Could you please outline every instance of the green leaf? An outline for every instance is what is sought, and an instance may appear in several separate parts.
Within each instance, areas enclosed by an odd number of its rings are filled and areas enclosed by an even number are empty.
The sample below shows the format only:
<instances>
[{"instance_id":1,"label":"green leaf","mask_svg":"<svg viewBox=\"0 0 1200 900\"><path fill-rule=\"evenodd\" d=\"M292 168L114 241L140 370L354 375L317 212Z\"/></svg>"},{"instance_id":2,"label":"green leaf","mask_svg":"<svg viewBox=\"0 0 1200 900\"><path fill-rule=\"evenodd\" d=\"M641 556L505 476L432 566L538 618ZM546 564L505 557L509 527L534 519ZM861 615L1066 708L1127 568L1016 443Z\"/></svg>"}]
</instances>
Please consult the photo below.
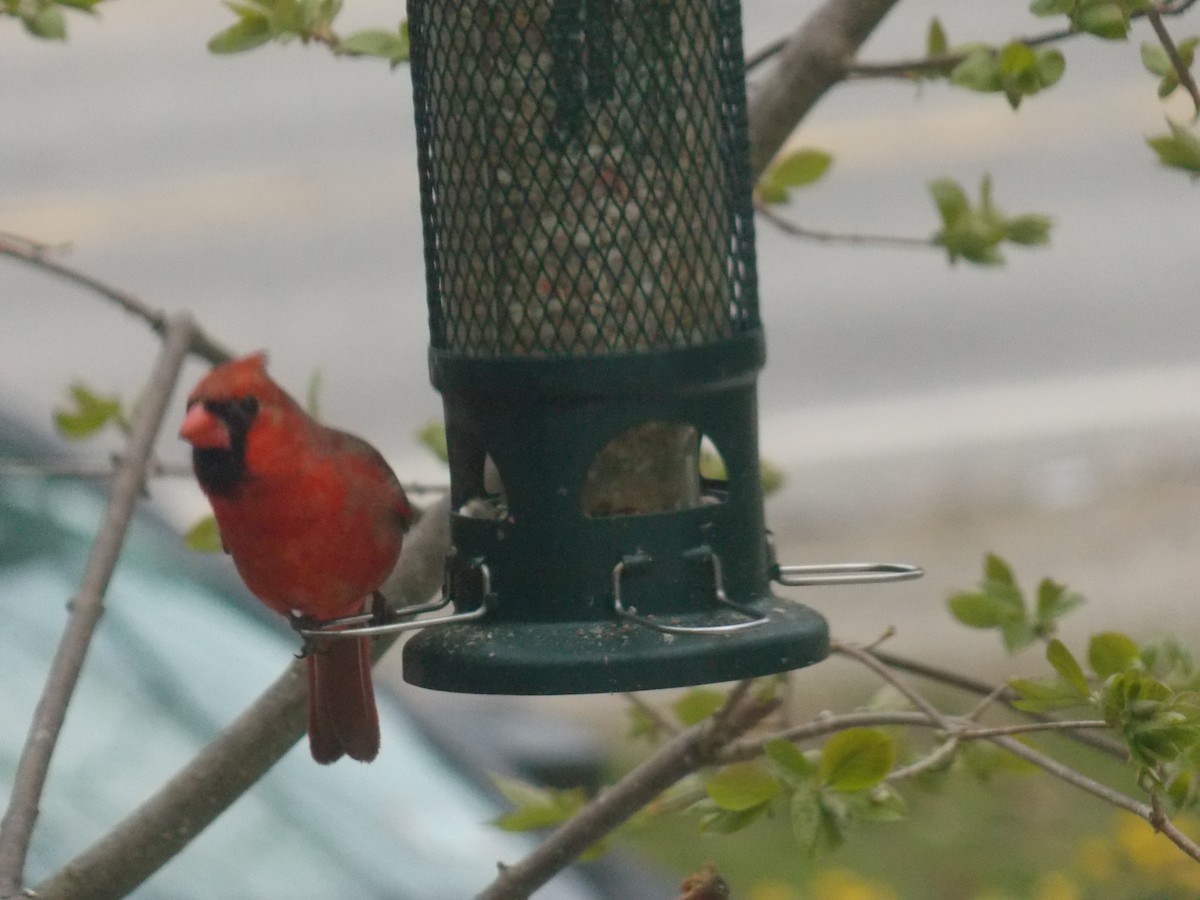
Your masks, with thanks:
<instances>
[{"instance_id":1,"label":"green leaf","mask_svg":"<svg viewBox=\"0 0 1200 900\"><path fill-rule=\"evenodd\" d=\"M1085 700L1090 697L1090 689L1085 675L1080 665L1073 655L1063 642L1057 639L1052 639L1047 646L1046 655L1047 659L1064 681L1076 691L1080 699Z\"/></svg>"},{"instance_id":2,"label":"green leaf","mask_svg":"<svg viewBox=\"0 0 1200 900\"><path fill-rule=\"evenodd\" d=\"M63 436L73 440L81 440L94 435L110 423L114 423L124 428L126 424L119 400L114 397L97 394L81 383L77 382L70 386L69 395L73 403L73 407L57 409L54 413L54 421L57 429Z\"/></svg>"},{"instance_id":3,"label":"green leaf","mask_svg":"<svg viewBox=\"0 0 1200 900\"><path fill-rule=\"evenodd\" d=\"M1048 712L1080 706L1083 702L1075 686L1068 683L1060 676L1034 678L1032 679L1015 678L1009 680L1009 686L1022 698L1014 702L1014 707L1021 710L1036 712Z\"/></svg>"},{"instance_id":4,"label":"green leaf","mask_svg":"<svg viewBox=\"0 0 1200 900\"><path fill-rule=\"evenodd\" d=\"M1007 239L1014 243L1022 245L1043 245L1049 242L1049 236L1052 225L1052 221L1049 217L1038 214L1025 214L1013 218L1007 222L1005 230Z\"/></svg>"},{"instance_id":5,"label":"green leaf","mask_svg":"<svg viewBox=\"0 0 1200 900\"><path fill-rule=\"evenodd\" d=\"M37 37L50 40L66 40L66 21L60 9L52 5L48 4L38 9L31 15L22 20L28 32Z\"/></svg>"},{"instance_id":6,"label":"green leaf","mask_svg":"<svg viewBox=\"0 0 1200 900\"><path fill-rule=\"evenodd\" d=\"M1161 77L1174 69L1167 51L1159 43L1142 42L1140 49L1141 60L1145 68L1154 75Z\"/></svg>"},{"instance_id":7,"label":"green leaf","mask_svg":"<svg viewBox=\"0 0 1200 900\"><path fill-rule=\"evenodd\" d=\"M814 183L826 173L832 162L832 156L824 151L807 148L791 152L777 160L771 165L771 180L786 188L802 187Z\"/></svg>"},{"instance_id":8,"label":"green leaf","mask_svg":"<svg viewBox=\"0 0 1200 900\"><path fill-rule=\"evenodd\" d=\"M786 188L770 180L768 170L755 185L754 192L759 202L771 205L779 205L787 202L790 197Z\"/></svg>"},{"instance_id":9,"label":"green leaf","mask_svg":"<svg viewBox=\"0 0 1200 900\"><path fill-rule=\"evenodd\" d=\"M824 814L819 801L819 794L815 791L798 791L793 794L789 806L790 823L795 841L802 851L809 856L814 855L820 844Z\"/></svg>"},{"instance_id":10,"label":"green leaf","mask_svg":"<svg viewBox=\"0 0 1200 900\"><path fill-rule=\"evenodd\" d=\"M1001 71L996 54L991 48L982 47L971 51L951 70L949 78L952 84L979 92L994 92L1000 90L1002 86Z\"/></svg>"},{"instance_id":11,"label":"green leaf","mask_svg":"<svg viewBox=\"0 0 1200 900\"><path fill-rule=\"evenodd\" d=\"M764 752L782 775L793 785L811 782L817 771L817 767L804 752L791 742L781 737L767 743L764 747Z\"/></svg>"},{"instance_id":12,"label":"green leaf","mask_svg":"<svg viewBox=\"0 0 1200 900\"><path fill-rule=\"evenodd\" d=\"M1008 562L996 554L990 553L985 555L984 568L984 576L989 581L1014 587L1017 585L1016 579L1013 570Z\"/></svg>"},{"instance_id":13,"label":"green leaf","mask_svg":"<svg viewBox=\"0 0 1200 900\"><path fill-rule=\"evenodd\" d=\"M270 41L272 35L269 21L264 15L243 17L233 25L215 35L208 41L207 48L212 54L229 54L247 51Z\"/></svg>"},{"instance_id":14,"label":"green leaf","mask_svg":"<svg viewBox=\"0 0 1200 900\"><path fill-rule=\"evenodd\" d=\"M417 442L429 449L441 462L448 462L448 447L444 423L438 419L429 422L416 433Z\"/></svg>"},{"instance_id":15,"label":"green leaf","mask_svg":"<svg viewBox=\"0 0 1200 900\"><path fill-rule=\"evenodd\" d=\"M1076 18L1076 23L1080 29L1104 39L1117 40L1126 38L1129 26L1128 16L1117 2L1088 4L1080 9Z\"/></svg>"},{"instance_id":16,"label":"green leaf","mask_svg":"<svg viewBox=\"0 0 1200 900\"><path fill-rule=\"evenodd\" d=\"M215 516L207 515L198 520L183 536L183 543L190 549L198 552L211 553L222 552L224 548Z\"/></svg>"},{"instance_id":17,"label":"green leaf","mask_svg":"<svg viewBox=\"0 0 1200 900\"><path fill-rule=\"evenodd\" d=\"M709 797L722 809L735 812L746 811L764 804L779 794L781 787L776 775L758 759L725 766L704 780L704 787Z\"/></svg>"},{"instance_id":18,"label":"green leaf","mask_svg":"<svg viewBox=\"0 0 1200 900\"><path fill-rule=\"evenodd\" d=\"M1004 623L1000 626L1001 636L1007 652L1015 653L1037 640L1040 635L1039 628L1032 622L1027 619L1023 619Z\"/></svg>"},{"instance_id":19,"label":"green leaf","mask_svg":"<svg viewBox=\"0 0 1200 900\"><path fill-rule=\"evenodd\" d=\"M759 463L760 486L764 497L768 497L782 489L786 481L783 471L768 460L760 458Z\"/></svg>"},{"instance_id":20,"label":"green leaf","mask_svg":"<svg viewBox=\"0 0 1200 900\"><path fill-rule=\"evenodd\" d=\"M381 29L368 29L353 33L342 39L338 45L339 52L351 55L364 55L377 57L389 60L393 65L409 60L410 48L406 33L402 31L389 31Z\"/></svg>"},{"instance_id":21,"label":"green leaf","mask_svg":"<svg viewBox=\"0 0 1200 900\"><path fill-rule=\"evenodd\" d=\"M1171 134L1148 137L1147 142L1158 155L1161 163L1169 167L1182 169L1200 175L1200 136L1168 118L1168 124L1171 130Z\"/></svg>"},{"instance_id":22,"label":"green leaf","mask_svg":"<svg viewBox=\"0 0 1200 900\"><path fill-rule=\"evenodd\" d=\"M934 17L929 23L926 46L926 56L935 57L945 54L948 48L948 41L946 33L942 24L938 18Z\"/></svg>"},{"instance_id":23,"label":"green leaf","mask_svg":"<svg viewBox=\"0 0 1200 900\"><path fill-rule=\"evenodd\" d=\"M1025 43L1018 41L1012 41L1001 50L999 57L999 67L1003 74L1014 75L1036 69L1037 59L1033 50Z\"/></svg>"},{"instance_id":24,"label":"green leaf","mask_svg":"<svg viewBox=\"0 0 1200 900\"><path fill-rule=\"evenodd\" d=\"M1138 664L1140 660L1140 651L1137 643L1127 636L1118 632L1104 632L1093 635L1089 643L1088 662L1093 672L1102 679L1121 673Z\"/></svg>"},{"instance_id":25,"label":"green leaf","mask_svg":"<svg viewBox=\"0 0 1200 900\"><path fill-rule=\"evenodd\" d=\"M1042 48L1037 53L1037 62L1036 66L1041 88L1047 88L1057 83L1062 77L1065 71L1065 57L1059 50L1052 48Z\"/></svg>"},{"instance_id":26,"label":"green leaf","mask_svg":"<svg viewBox=\"0 0 1200 900\"><path fill-rule=\"evenodd\" d=\"M768 809L768 804L764 803L744 810L726 810L707 799L697 804L693 808L701 812L699 827L701 832L710 833L730 834L743 830L759 818Z\"/></svg>"},{"instance_id":27,"label":"green leaf","mask_svg":"<svg viewBox=\"0 0 1200 900\"><path fill-rule=\"evenodd\" d=\"M1045 17L1070 14L1076 0L1033 0L1030 4L1030 10L1035 16Z\"/></svg>"},{"instance_id":28,"label":"green leaf","mask_svg":"<svg viewBox=\"0 0 1200 900\"><path fill-rule=\"evenodd\" d=\"M1045 578L1039 583L1037 599L1036 614L1039 622L1052 622L1084 602L1082 596L1076 593L1069 591L1066 585L1060 584L1049 578Z\"/></svg>"},{"instance_id":29,"label":"green leaf","mask_svg":"<svg viewBox=\"0 0 1200 900\"><path fill-rule=\"evenodd\" d=\"M724 705L726 697L723 692L709 688L700 687L688 690L672 704L672 708L679 721L686 726L694 725L709 718L714 714Z\"/></svg>"},{"instance_id":30,"label":"green leaf","mask_svg":"<svg viewBox=\"0 0 1200 900\"><path fill-rule=\"evenodd\" d=\"M510 831L536 830L555 826L567 820L587 803L586 793L580 788L561 790L537 787L515 779L493 775L493 780L500 792L515 809L496 818L495 824L503 830Z\"/></svg>"},{"instance_id":31,"label":"green leaf","mask_svg":"<svg viewBox=\"0 0 1200 900\"><path fill-rule=\"evenodd\" d=\"M970 214L970 205L966 194L958 183L948 178L941 178L930 182L929 188L944 224L948 227L953 227Z\"/></svg>"},{"instance_id":32,"label":"green leaf","mask_svg":"<svg viewBox=\"0 0 1200 900\"><path fill-rule=\"evenodd\" d=\"M818 769L819 781L837 791L849 793L869 789L880 783L891 770L895 760L895 747L892 738L884 732L866 728L854 728L833 735L823 748Z\"/></svg>"},{"instance_id":33,"label":"green leaf","mask_svg":"<svg viewBox=\"0 0 1200 900\"><path fill-rule=\"evenodd\" d=\"M992 595L980 592L968 592L952 596L948 602L951 613L960 622L969 627L985 629L998 627L1005 622L1013 620L1014 612L1011 606Z\"/></svg>"}]
</instances>

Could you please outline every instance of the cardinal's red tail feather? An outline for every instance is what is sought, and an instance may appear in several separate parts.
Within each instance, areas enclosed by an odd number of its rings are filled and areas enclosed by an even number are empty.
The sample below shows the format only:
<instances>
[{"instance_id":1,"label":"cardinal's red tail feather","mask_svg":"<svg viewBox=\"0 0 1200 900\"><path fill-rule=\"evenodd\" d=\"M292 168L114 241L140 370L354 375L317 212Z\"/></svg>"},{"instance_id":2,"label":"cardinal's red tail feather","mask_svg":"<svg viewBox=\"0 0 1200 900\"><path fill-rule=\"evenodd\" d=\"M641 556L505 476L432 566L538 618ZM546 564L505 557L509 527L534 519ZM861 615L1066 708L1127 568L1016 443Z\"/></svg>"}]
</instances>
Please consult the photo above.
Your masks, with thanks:
<instances>
[{"instance_id":1,"label":"cardinal's red tail feather","mask_svg":"<svg viewBox=\"0 0 1200 900\"><path fill-rule=\"evenodd\" d=\"M331 639L323 641L308 657L309 717L309 739L312 756L318 763L330 764L345 754L356 760L368 762L375 758L379 750L380 734L371 673L369 640L365 638L353 639Z\"/></svg>"}]
</instances>

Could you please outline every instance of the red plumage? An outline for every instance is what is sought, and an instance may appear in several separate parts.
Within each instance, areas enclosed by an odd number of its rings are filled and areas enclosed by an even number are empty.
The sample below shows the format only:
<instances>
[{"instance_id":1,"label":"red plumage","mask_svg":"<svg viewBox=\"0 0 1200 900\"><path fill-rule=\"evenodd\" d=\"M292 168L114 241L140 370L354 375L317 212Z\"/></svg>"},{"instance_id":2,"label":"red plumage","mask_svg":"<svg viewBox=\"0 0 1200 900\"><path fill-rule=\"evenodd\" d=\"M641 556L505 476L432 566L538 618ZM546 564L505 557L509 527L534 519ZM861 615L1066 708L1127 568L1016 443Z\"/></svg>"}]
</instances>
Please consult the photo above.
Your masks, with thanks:
<instances>
[{"instance_id":1,"label":"red plumage","mask_svg":"<svg viewBox=\"0 0 1200 900\"><path fill-rule=\"evenodd\" d=\"M288 617L303 616L320 623L361 612L394 567L413 512L401 485L381 455L364 440L317 423L265 373L265 355L260 353L215 367L188 396L188 412L179 435L193 444L193 461L199 483L211 502L224 545L251 592L272 609ZM310 750L319 763L331 763L345 754L362 761L373 760L379 748L379 727L372 686L368 639L319 640L308 658Z\"/></svg>"}]
</instances>

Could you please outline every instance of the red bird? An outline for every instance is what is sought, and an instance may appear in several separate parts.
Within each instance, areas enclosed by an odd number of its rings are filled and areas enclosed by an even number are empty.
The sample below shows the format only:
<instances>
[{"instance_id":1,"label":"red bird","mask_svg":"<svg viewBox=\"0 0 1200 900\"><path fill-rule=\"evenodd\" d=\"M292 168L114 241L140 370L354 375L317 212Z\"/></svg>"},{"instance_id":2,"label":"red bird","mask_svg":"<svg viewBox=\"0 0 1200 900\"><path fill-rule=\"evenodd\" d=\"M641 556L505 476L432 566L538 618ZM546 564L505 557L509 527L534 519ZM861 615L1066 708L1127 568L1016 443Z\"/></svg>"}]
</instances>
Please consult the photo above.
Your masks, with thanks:
<instances>
[{"instance_id":1,"label":"red bird","mask_svg":"<svg viewBox=\"0 0 1200 900\"><path fill-rule=\"evenodd\" d=\"M413 512L403 488L381 455L361 438L318 424L265 373L266 355L259 353L215 367L190 393L180 436L193 445L193 466L200 485L211 502L225 548L251 592L272 609L294 621L322 622L360 613L394 567ZM308 730L311 753L318 763L330 764L344 755L366 762L377 756L380 734L371 676L368 639L331 638L317 641L308 657Z\"/></svg>"}]
</instances>

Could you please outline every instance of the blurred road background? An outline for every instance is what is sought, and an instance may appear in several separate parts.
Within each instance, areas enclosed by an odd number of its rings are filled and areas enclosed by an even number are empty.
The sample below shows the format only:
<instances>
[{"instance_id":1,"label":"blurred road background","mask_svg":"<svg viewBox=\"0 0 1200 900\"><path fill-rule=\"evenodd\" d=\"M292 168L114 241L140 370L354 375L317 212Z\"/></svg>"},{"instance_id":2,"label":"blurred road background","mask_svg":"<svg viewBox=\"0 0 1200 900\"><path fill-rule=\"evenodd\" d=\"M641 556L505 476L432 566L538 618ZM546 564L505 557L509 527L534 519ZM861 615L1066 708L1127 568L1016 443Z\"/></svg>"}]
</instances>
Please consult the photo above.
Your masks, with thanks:
<instances>
[{"instance_id":1,"label":"blurred road background","mask_svg":"<svg viewBox=\"0 0 1200 900\"><path fill-rule=\"evenodd\" d=\"M1157 165L1143 136L1165 130L1164 113L1187 119L1183 102L1159 103L1136 47L1152 33L1141 23L1129 44L1069 41L1064 83L1013 113L1000 96L897 83L846 83L826 97L796 139L835 154L827 179L798 195L786 215L818 229L928 236L938 225L926 183L945 174L974 190L989 171L1003 209L1051 213L1056 223L1050 248L1010 251L1004 269L952 268L934 251L869 249L801 243L760 223L759 264L770 360L761 380L763 452L789 479L767 512L788 563L897 558L927 565L925 581L898 587L812 591L804 599L828 613L840 635L868 640L889 623L901 627L897 643L977 660L999 642L938 627L949 590L974 583L984 549L1007 555L1029 582L1050 573L1088 595L1093 607L1075 616L1080 632L1118 625L1140 634L1191 628L1200 514L1200 312L1195 255L1196 186ZM326 419L370 437L410 481L443 477L412 436L441 406L427 379L422 257L408 72L369 60L334 60L322 47L268 47L237 57L212 57L203 44L233 18L216 0L121 0L95 20L72 14L65 46L33 40L9 19L0 28L0 230L72 247L67 261L162 308L192 310L209 331L239 351L269 347L275 376L298 392L319 368ZM0 261L0 404L42 425L72 379L135 397L157 344L142 326L89 296L12 261ZM940 15L952 43L1036 34L1047 29L1022 3L905 1L868 44L863 58L880 61L921 54L930 17ZM796 27L817 3L745 0L748 51ZM349 0L342 29L392 24L404 14L399 2ZM154 492L184 522L203 507L190 485L161 485ZM159 448L163 459L184 460L174 418ZM1180 36L1197 31L1195 13L1178 25Z\"/></svg>"}]
</instances>

